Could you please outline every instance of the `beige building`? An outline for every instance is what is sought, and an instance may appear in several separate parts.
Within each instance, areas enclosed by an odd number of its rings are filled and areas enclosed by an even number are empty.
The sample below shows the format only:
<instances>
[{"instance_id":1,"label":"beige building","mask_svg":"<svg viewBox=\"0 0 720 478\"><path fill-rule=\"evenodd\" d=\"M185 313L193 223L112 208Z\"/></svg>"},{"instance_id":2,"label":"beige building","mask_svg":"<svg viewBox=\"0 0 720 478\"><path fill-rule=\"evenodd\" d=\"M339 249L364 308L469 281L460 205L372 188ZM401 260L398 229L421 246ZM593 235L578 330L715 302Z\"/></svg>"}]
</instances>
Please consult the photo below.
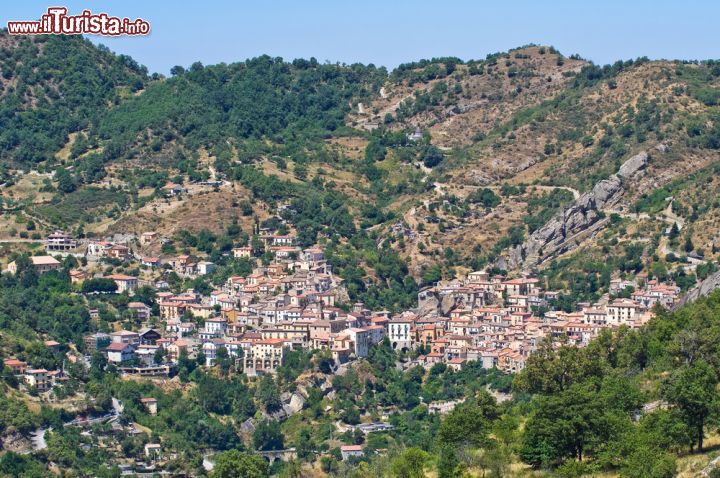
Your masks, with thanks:
<instances>
[{"instance_id":1,"label":"beige building","mask_svg":"<svg viewBox=\"0 0 720 478\"><path fill-rule=\"evenodd\" d=\"M265 339L254 342L245 357L245 373L249 376L267 373L273 374L276 373L278 367L282 365L287 349L285 339Z\"/></svg>"},{"instance_id":2,"label":"beige building","mask_svg":"<svg viewBox=\"0 0 720 478\"><path fill-rule=\"evenodd\" d=\"M640 308L639 304L633 300L629 299L617 299L606 307L607 316L607 323L611 325L619 325L626 324L630 321L632 321Z\"/></svg>"},{"instance_id":3,"label":"beige building","mask_svg":"<svg viewBox=\"0 0 720 478\"><path fill-rule=\"evenodd\" d=\"M39 273L43 273L47 272L51 270L59 270L61 266L60 262L51 256L32 256L30 259L36 272ZM8 271L13 274L17 273L17 265L15 261L8 264Z\"/></svg>"},{"instance_id":4,"label":"beige building","mask_svg":"<svg viewBox=\"0 0 720 478\"><path fill-rule=\"evenodd\" d=\"M138 286L138 279L135 277L120 274L116 274L105 277L108 279L113 280L116 284L118 293L128 292L128 294L132 294L136 290Z\"/></svg>"}]
</instances>

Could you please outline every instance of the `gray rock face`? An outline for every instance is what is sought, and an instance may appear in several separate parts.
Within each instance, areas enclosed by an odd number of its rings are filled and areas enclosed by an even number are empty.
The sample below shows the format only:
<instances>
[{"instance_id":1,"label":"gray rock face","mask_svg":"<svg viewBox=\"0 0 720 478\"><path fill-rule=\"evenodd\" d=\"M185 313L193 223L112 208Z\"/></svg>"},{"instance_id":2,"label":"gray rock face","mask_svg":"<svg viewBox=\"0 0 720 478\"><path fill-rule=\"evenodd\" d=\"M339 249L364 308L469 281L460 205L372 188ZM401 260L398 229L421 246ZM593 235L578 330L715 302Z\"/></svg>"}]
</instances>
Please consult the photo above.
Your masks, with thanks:
<instances>
[{"instance_id":1,"label":"gray rock face","mask_svg":"<svg viewBox=\"0 0 720 478\"><path fill-rule=\"evenodd\" d=\"M506 256L500 259L496 264L501 268L511 270L535 266L547 258L567 252L575 248L583 241L596 234L608 222L603 210L616 204L624 194L623 180L633 177L641 172L648 162L648 153L642 152L627 160L620 168L618 173L597 183L591 191L582 195L570 206L554 215L544 226L537 230L523 243L509 250Z\"/></svg>"},{"instance_id":2,"label":"gray rock face","mask_svg":"<svg viewBox=\"0 0 720 478\"><path fill-rule=\"evenodd\" d=\"M281 400L283 401L282 410L277 413L283 413L287 417L291 416L296 413L302 410L306 401L300 393L292 393L286 392L281 395Z\"/></svg>"},{"instance_id":3,"label":"gray rock face","mask_svg":"<svg viewBox=\"0 0 720 478\"><path fill-rule=\"evenodd\" d=\"M443 316L447 316L450 312L450 311L454 309L456 305L456 300L450 295L444 295L440 303L440 310Z\"/></svg>"},{"instance_id":4,"label":"gray rock face","mask_svg":"<svg viewBox=\"0 0 720 478\"><path fill-rule=\"evenodd\" d=\"M240 428L241 432L246 433L252 433L254 432L256 427L254 418L250 418L243 422L240 426Z\"/></svg>"},{"instance_id":5,"label":"gray rock face","mask_svg":"<svg viewBox=\"0 0 720 478\"><path fill-rule=\"evenodd\" d=\"M701 297L711 294L716 289L720 288L720 272L717 272L709 276L694 288L689 291L675 306L674 309L676 309L694 301Z\"/></svg>"},{"instance_id":6,"label":"gray rock face","mask_svg":"<svg viewBox=\"0 0 720 478\"><path fill-rule=\"evenodd\" d=\"M618 171L617 175L624 178L629 178L642 169L647 165L649 159L648 154L644 151L643 151L632 157L623 164Z\"/></svg>"},{"instance_id":7,"label":"gray rock face","mask_svg":"<svg viewBox=\"0 0 720 478\"><path fill-rule=\"evenodd\" d=\"M437 315L440 305L440 299L434 291L428 288L421 290L418 294L418 302L417 315L420 317L425 317L435 315Z\"/></svg>"},{"instance_id":8,"label":"gray rock face","mask_svg":"<svg viewBox=\"0 0 720 478\"><path fill-rule=\"evenodd\" d=\"M290 410L289 416L300 411L304 408L305 400L299 393L294 393L289 403L286 408Z\"/></svg>"},{"instance_id":9,"label":"gray rock face","mask_svg":"<svg viewBox=\"0 0 720 478\"><path fill-rule=\"evenodd\" d=\"M348 303L350 300L349 295L345 287L338 287L336 290L335 296L335 300L339 303Z\"/></svg>"},{"instance_id":10,"label":"gray rock face","mask_svg":"<svg viewBox=\"0 0 720 478\"><path fill-rule=\"evenodd\" d=\"M441 295L429 288L420 291L418 294L418 307L416 311L416 315L421 318L441 315L442 316L448 315L448 313L462 303L455 297L450 294L445 295Z\"/></svg>"}]
</instances>

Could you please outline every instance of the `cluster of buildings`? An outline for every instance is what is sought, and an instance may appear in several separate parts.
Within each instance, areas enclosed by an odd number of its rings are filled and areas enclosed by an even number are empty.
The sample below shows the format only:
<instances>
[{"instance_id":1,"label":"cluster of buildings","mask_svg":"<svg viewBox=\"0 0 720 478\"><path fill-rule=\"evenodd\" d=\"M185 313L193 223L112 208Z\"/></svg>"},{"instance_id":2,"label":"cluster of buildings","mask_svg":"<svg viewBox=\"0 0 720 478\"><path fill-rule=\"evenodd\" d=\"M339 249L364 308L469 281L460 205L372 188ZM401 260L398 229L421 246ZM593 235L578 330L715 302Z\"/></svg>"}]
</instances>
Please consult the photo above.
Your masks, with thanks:
<instances>
[{"instance_id":1,"label":"cluster of buildings","mask_svg":"<svg viewBox=\"0 0 720 478\"><path fill-rule=\"evenodd\" d=\"M60 384L69 378L64 371L60 369L56 370L48 370L44 368L35 368L31 367L24 361L14 358L3 359L3 365L17 378L19 382L31 389L35 389L39 392L45 392L50 390L56 385ZM45 346L56 351L59 350L60 344L55 341L49 340L45 342Z\"/></svg>"},{"instance_id":2,"label":"cluster of buildings","mask_svg":"<svg viewBox=\"0 0 720 478\"><path fill-rule=\"evenodd\" d=\"M31 257L31 259L37 272L41 273L60 268L60 262L54 257L71 255L77 257L85 257L90 262L95 262L105 259L113 260L123 263L131 261L136 261L141 265L151 269L165 268L174 271L183 277L195 277L211 273L215 267L213 262L201 260L189 255L180 255L162 260L158 257L140 254L139 250L162 240L157 232L151 231L143 233L137 238L132 235L122 236L115 241L109 238L100 240L76 239L61 230L57 230L47 236L44 242L47 255ZM16 273L17 267L16 262L11 262L8 266L8 272ZM138 250L134 251L130 244L133 241L137 242ZM78 280L86 278L81 275Z\"/></svg>"},{"instance_id":3,"label":"cluster of buildings","mask_svg":"<svg viewBox=\"0 0 720 478\"><path fill-rule=\"evenodd\" d=\"M123 331L108 335L112 342L106 349L109 361L121 364L136 358L151 368L157 350L161 349L169 362L175 362L184 351L190 358L202 353L207 366L215 365L221 356L231 361L248 375L275 373L289 350L325 350L338 365L368 355L371 347L386 338L394 349L404 351L422 347L421 355L406 365L430 367L439 362L459 371L468 361L478 361L486 368L496 367L511 374L523 369L527 358L545 337L580 346L586 345L604 329L619 326L638 327L649 320L653 305L672 306L680 292L677 286L648 281L628 298L618 298L595 304L580 304L578 310L571 312L553 310L550 306L559 293L542 289L536 277L509 278L480 271L471 273L464 279L422 291L420 302L436 297L443 303L452 305L449 311L421 312L422 308L393 315L383 311L370 311L357 302L349 312L335 305L344 294L341 280L333 275L320 248L300 250L267 266L255 268L250 275L230 277L222 287L205 297L190 289L181 294L158 293L159 316L165 326L160 330L146 329L137 333ZM133 316L149 320L149 306L132 302Z\"/></svg>"},{"instance_id":4,"label":"cluster of buildings","mask_svg":"<svg viewBox=\"0 0 720 478\"><path fill-rule=\"evenodd\" d=\"M420 300L436 299L453 305L447 314L431 314L420 317L411 312L401 314L390 321L388 330L391 343L395 348L410 348L422 346L426 352L412 363L428 367L441 362L459 371L468 361L480 361L485 369L495 367L511 374L524 368L526 359L546 337L579 346L585 346L604 329L623 326L634 328L641 326L652 317L652 309L656 303L668 308L677 301L681 289L673 284L637 280L616 289L617 294L629 287L638 287L638 282L644 285L631 293L629 298L606 298L597 304L580 303L577 310L570 312L552 309L552 302L560 296L560 292L544 290L535 277L508 278L480 271L470 273L465 279L422 291Z\"/></svg>"},{"instance_id":5,"label":"cluster of buildings","mask_svg":"<svg viewBox=\"0 0 720 478\"><path fill-rule=\"evenodd\" d=\"M546 336L582 347L607 327L638 327L649 319L656 303L668 308L678 299L679 287L638 276L632 280L613 279L611 286L612 295L595 304L583 303L573 312L553 310L552 305L562 292L545 290L537 278L528 276L510 278L481 271L420 291L418 308L394 315L384 311L370 311L358 302L350 308L340 307L348 302L342 279L334 275L321 247L299 248L293 235L261 234L263 249L272 253L273 261L244 276L232 276L206 296L190 289L178 294L165 290L161 280L153 282L122 274L104 276L116 283L118 292L131 294L142 284L157 288L156 303L131 302L127 307L128 314L144 327L137 331L121 330L106 334L98 333L85 337L85 349L101 351L124 372L145 375L171 374L181 356L202 357L208 367L227 360L248 375L275 373L292 349L324 350L338 365L368 355L372 346L386 339L395 350L404 351L421 348L420 355L407 365L430 367L441 362L458 371L469 361L479 361L485 369L495 367L510 373L522 370L527 358ZM134 255L127 246L104 241L89 242L86 253L156 264L186 275L210 273L214 265L185 254L161 260ZM47 250L63 251L76 243L60 230L48 237ZM59 267L60 263L49 255L31 258L39 273ZM254 259L253 248L246 246L232 249L232 257ZM155 232L141 234L140 247L161 240ZM86 271L76 270L70 274L74 283L88 279ZM40 370L37 379L25 379L44 384Z\"/></svg>"},{"instance_id":6,"label":"cluster of buildings","mask_svg":"<svg viewBox=\"0 0 720 478\"><path fill-rule=\"evenodd\" d=\"M108 334L95 333L84 338L86 349L104 351L108 360L128 372L150 375L169 373L183 353L190 357L204 356L206 366L212 366L222 357L231 361L248 375L275 373L289 351L300 349L324 350L339 364L357 358L367 356L371 347L384 339L389 318L387 313L372 313L359 303L349 312L335 306L337 301L344 301L345 293L341 279L333 274L321 248L302 249L288 244L289 240L284 236L267 237L267 247L274 253L275 261L267 266L257 267L247 276L232 276L219 288L204 296L191 289L178 294L162 291L157 293L157 315L162 326L155 328L149 327L152 311L150 305L138 302L127 304L130 315L149 326L136 332L120 331ZM107 276L117 282L129 282L129 276ZM245 248L237 248L232 252L237 257L244 257Z\"/></svg>"}]
</instances>

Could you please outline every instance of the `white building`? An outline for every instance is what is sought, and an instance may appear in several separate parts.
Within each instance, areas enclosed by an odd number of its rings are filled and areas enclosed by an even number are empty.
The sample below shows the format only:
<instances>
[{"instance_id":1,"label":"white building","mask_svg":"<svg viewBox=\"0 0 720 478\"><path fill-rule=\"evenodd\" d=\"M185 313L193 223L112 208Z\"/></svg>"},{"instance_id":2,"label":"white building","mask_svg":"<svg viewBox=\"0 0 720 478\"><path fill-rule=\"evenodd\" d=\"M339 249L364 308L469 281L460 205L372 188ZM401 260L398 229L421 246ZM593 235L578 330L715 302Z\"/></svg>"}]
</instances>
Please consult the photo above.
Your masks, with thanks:
<instances>
[{"instance_id":1,"label":"white building","mask_svg":"<svg viewBox=\"0 0 720 478\"><path fill-rule=\"evenodd\" d=\"M388 337L393 348L399 350L412 348L412 335L411 330L414 324L413 320L409 318L405 318L401 316L393 319L388 324Z\"/></svg>"},{"instance_id":2,"label":"white building","mask_svg":"<svg viewBox=\"0 0 720 478\"><path fill-rule=\"evenodd\" d=\"M78 245L77 241L61 230L56 230L47 237L45 249L49 252L61 252L75 249Z\"/></svg>"},{"instance_id":3,"label":"white building","mask_svg":"<svg viewBox=\"0 0 720 478\"><path fill-rule=\"evenodd\" d=\"M617 299L607 306L607 323L611 325L621 325L626 324L634 319L640 307L638 303L630 299Z\"/></svg>"},{"instance_id":4,"label":"white building","mask_svg":"<svg viewBox=\"0 0 720 478\"><path fill-rule=\"evenodd\" d=\"M217 337L224 335L227 329L228 324L226 319L218 317L214 318L210 318L205 320L204 328L207 333Z\"/></svg>"},{"instance_id":5,"label":"white building","mask_svg":"<svg viewBox=\"0 0 720 478\"><path fill-rule=\"evenodd\" d=\"M204 275L208 274L214 270L215 266L216 265L212 262L206 261L201 261L197 263L197 274L200 275Z\"/></svg>"},{"instance_id":6,"label":"white building","mask_svg":"<svg viewBox=\"0 0 720 478\"><path fill-rule=\"evenodd\" d=\"M353 342L354 344L354 350L355 356L359 358L368 356L370 347L373 345L371 332L362 328L350 328L345 331Z\"/></svg>"},{"instance_id":7,"label":"white building","mask_svg":"<svg viewBox=\"0 0 720 478\"><path fill-rule=\"evenodd\" d=\"M134 359L134 346L130 344L117 342L113 342L108 345L106 349L107 357L108 361L116 364L128 361Z\"/></svg>"}]
</instances>

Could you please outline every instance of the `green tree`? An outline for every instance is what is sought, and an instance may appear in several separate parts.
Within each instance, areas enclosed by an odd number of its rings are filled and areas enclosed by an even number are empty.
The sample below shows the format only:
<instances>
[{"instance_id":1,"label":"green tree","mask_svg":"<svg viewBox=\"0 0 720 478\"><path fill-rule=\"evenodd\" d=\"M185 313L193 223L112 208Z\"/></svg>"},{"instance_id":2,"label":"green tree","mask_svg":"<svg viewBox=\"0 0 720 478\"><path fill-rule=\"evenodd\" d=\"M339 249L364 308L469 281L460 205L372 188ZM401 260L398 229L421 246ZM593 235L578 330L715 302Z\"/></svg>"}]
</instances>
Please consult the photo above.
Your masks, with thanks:
<instances>
[{"instance_id":1,"label":"green tree","mask_svg":"<svg viewBox=\"0 0 720 478\"><path fill-rule=\"evenodd\" d=\"M451 445L446 444L440 446L437 468L438 478L454 478L458 476L461 470L460 461L457 456L455 448Z\"/></svg>"},{"instance_id":2,"label":"green tree","mask_svg":"<svg viewBox=\"0 0 720 478\"><path fill-rule=\"evenodd\" d=\"M391 470L395 478L425 478L424 468L428 464L430 457L428 453L418 448L408 448L392 460L391 465Z\"/></svg>"},{"instance_id":3,"label":"green tree","mask_svg":"<svg viewBox=\"0 0 720 478\"><path fill-rule=\"evenodd\" d=\"M639 447L624 460L620 475L625 478L671 478L676 476L677 472L676 460L671 454L661 451L655 448L643 446Z\"/></svg>"},{"instance_id":4,"label":"green tree","mask_svg":"<svg viewBox=\"0 0 720 478\"><path fill-rule=\"evenodd\" d=\"M273 450L280 450L284 449L284 440L279 423L274 420L263 420L257 425L253 435L253 443L256 450L264 451Z\"/></svg>"},{"instance_id":5,"label":"green tree","mask_svg":"<svg viewBox=\"0 0 720 478\"><path fill-rule=\"evenodd\" d=\"M219 347L216 356L216 363L219 367L221 373L223 377L227 377L228 374L234 362L233 358L229 354L229 353L225 347Z\"/></svg>"},{"instance_id":6,"label":"green tree","mask_svg":"<svg viewBox=\"0 0 720 478\"><path fill-rule=\"evenodd\" d=\"M264 407L267 412L271 413L280 409L281 405L280 392L277 384L271 375L264 375L257 386L256 397Z\"/></svg>"},{"instance_id":7,"label":"green tree","mask_svg":"<svg viewBox=\"0 0 720 478\"><path fill-rule=\"evenodd\" d=\"M428 168L432 168L438 165L443 161L444 157L441 151L437 147L430 145L424 150L422 160L424 165Z\"/></svg>"},{"instance_id":8,"label":"green tree","mask_svg":"<svg viewBox=\"0 0 720 478\"><path fill-rule=\"evenodd\" d=\"M244 453L237 450L229 450L217 456L213 469L209 476L212 478L265 478L269 476L268 466L266 462L261 456Z\"/></svg>"},{"instance_id":9,"label":"green tree","mask_svg":"<svg viewBox=\"0 0 720 478\"><path fill-rule=\"evenodd\" d=\"M438 440L440 444L458 447L465 446L481 447L487 444L492 421L498 417L499 413L494 398L482 390L478 399L474 399L458 406L451 411L442 422L438 435Z\"/></svg>"},{"instance_id":10,"label":"green tree","mask_svg":"<svg viewBox=\"0 0 720 478\"><path fill-rule=\"evenodd\" d=\"M714 420L718 414L718 402L716 390L717 380L717 374L706 362L699 360L693 363L684 365L676 370L663 385L662 394L666 400L680 411L685 423L695 431L696 440L698 451L702 451L705 428L709 421Z\"/></svg>"},{"instance_id":11,"label":"green tree","mask_svg":"<svg viewBox=\"0 0 720 478\"><path fill-rule=\"evenodd\" d=\"M468 194L467 200L472 203L479 204L484 207L489 208L493 208L497 206L501 203L500 197L496 194L489 188L481 188L474 191L469 195Z\"/></svg>"},{"instance_id":12,"label":"green tree","mask_svg":"<svg viewBox=\"0 0 720 478\"><path fill-rule=\"evenodd\" d=\"M572 384L564 391L538 398L535 412L526 422L520 454L522 460L536 467L557 465L568 458L573 458L581 461L588 447L602 436L601 429L603 425L604 405L598 398L597 390L589 384Z\"/></svg>"},{"instance_id":13,"label":"green tree","mask_svg":"<svg viewBox=\"0 0 720 478\"><path fill-rule=\"evenodd\" d=\"M483 467L489 471L489 478L502 478L508 475L512 461L512 457L509 449L501 444L496 446L492 446L485 450L482 459Z\"/></svg>"},{"instance_id":14,"label":"green tree","mask_svg":"<svg viewBox=\"0 0 720 478\"><path fill-rule=\"evenodd\" d=\"M521 373L516 376L514 386L520 390L532 393L552 394L563 391L573 384L594 376L596 377L601 375L600 363L588 354L586 349L565 346L559 348L555 347L551 338L547 338L541 342L537 349L528 359L525 367Z\"/></svg>"},{"instance_id":15,"label":"green tree","mask_svg":"<svg viewBox=\"0 0 720 478\"><path fill-rule=\"evenodd\" d=\"M295 447L298 458L309 461L313 458L317 445L313 440L312 429L306 426L301 428L298 432L294 447Z\"/></svg>"},{"instance_id":16,"label":"green tree","mask_svg":"<svg viewBox=\"0 0 720 478\"><path fill-rule=\"evenodd\" d=\"M103 293L112 293L117 291L117 286L116 282L110 279L102 278L92 278L83 282L81 289L84 294L98 292Z\"/></svg>"},{"instance_id":17,"label":"green tree","mask_svg":"<svg viewBox=\"0 0 720 478\"><path fill-rule=\"evenodd\" d=\"M688 234L685 240L684 247L684 251L688 253L693 251L694 249L694 245L691 238L690 234Z\"/></svg>"},{"instance_id":18,"label":"green tree","mask_svg":"<svg viewBox=\"0 0 720 478\"><path fill-rule=\"evenodd\" d=\"M59 168L55 174L55 178L58 183L57 188L61 191L67 194L73 192L77 188L77 184L75 179L65 168Z\"/></svg>"}]
</instances>

